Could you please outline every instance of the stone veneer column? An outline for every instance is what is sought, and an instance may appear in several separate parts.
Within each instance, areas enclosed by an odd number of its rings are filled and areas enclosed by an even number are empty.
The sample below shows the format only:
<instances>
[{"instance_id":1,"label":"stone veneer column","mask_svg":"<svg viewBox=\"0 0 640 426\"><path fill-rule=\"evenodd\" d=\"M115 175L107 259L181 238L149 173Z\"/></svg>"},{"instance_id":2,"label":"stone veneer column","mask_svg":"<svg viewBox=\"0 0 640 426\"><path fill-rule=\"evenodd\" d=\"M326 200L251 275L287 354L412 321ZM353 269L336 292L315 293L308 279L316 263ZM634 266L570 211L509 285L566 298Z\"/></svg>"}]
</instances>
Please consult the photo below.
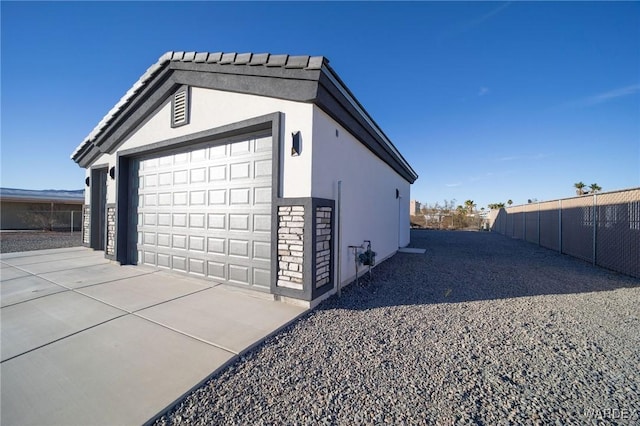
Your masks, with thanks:
<instances>
[{"instance_id":1,"label":"stone veneer column","mask_svg":"<svg viewBox=\"0 0 640 426\"><path fill-rule=\"evenodd\" d=\"M116 222L116 210L115 205L107 207L107 230L106 253L107 256L115 256L115 244Z\"/></svg>"},{"instance_id":2,"label":"stone veneer column","mask_svg":"<svg viewBox=\"0 0 640 426\"><path fill-rule=\"evenodd\" d=\"M316 207L316 280L315 285L317 289L330 282L331 266L331 251L332 247L331 238L332 231L331 224L332 207Z\"/></svg>"},{"instance_id":3,"label":"stone veneer column","mask_svg":"<svg viewBox=\"0 0 640 426\"><path fill-rule=\"evenodd\" d=\"M304 277L303 271L304 249L304 206L278 206L278 263L277 286L301 290L303 289Z\"/></svg>"},{"instance_id":4,"label":"stone veneer column","mask_svg":"<svg viewBox=\"0 0 640 426\"><path fill-rule=\"evenodd\" d=\"M82 235L82 243L88 246L90 244L91 214L91 210L90 205L85 205L83 209Z\"/></svg>"}]
</instances>

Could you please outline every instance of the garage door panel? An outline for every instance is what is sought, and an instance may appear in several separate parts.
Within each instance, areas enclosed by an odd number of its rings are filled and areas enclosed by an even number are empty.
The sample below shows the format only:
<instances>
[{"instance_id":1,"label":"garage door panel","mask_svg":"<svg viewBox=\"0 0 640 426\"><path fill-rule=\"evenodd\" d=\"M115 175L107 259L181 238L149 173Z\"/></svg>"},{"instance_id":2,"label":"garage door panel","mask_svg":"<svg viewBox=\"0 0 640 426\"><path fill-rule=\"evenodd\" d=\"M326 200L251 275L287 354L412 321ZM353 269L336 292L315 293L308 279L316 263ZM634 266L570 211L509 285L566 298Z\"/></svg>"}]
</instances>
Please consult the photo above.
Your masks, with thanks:
<instances>
[{"instance_id":1,"label":"garage door panel","mask_svg":"<svg viewBox=\"0 0 640 426\"><path fill-rule=\"evenodd\" d=\"M230 156L234 157L244 155L250 154L250 145L249 141L237 141L239 142L234 142L229 145L230 149Z\"/></svg>"},{"instance_id":2,"label":"garage door panel","mask_svg":"<svg viewBox=\"0 0 640 426\"><path fill-rule=\"evenodd\" d=\"M191 228L200 229L204 229L205 227L205 214L203 213L190 213L189 216L189 227Z\"/></svg>"},{"instance_id":3,"label":"garage door panel","mask_svg":"<svg viewBox=\"0 0 640 426\"><path fill-rule=\"evenodd\" d=\"M237 188L229 190L229 204L232 206L236 206L243 205L248 206L250 203L250 194L251 190L247 187L243 188Z\"/></svg>"},{"instance_id":4,"label":"garage door panel","mask_svg":"<svg viewBox=\"0 0 640 426\"><path fill-rule=\"evenodd\" d=\"M206 173L207 169L203 167L202 168L192 169L190 172L190 183L193 184L202 183L206 181L207 180Z\"/></svg>"},{"instance_id":5,"label":"garage door panel","mask_svg":"<svg viewBox=\"0 0 640 426\"><path fill-rule=\"evenodd\" d=\"M254 260L264 260L268 261L271 257L271 246L270 242L262 241L253 241L252 245L253 245L252 255Z\"/></svg>"},{"instance_id":6,"label":"garage door panel","mask_svg":"<svg viewBox=\"0 0 640 426\"><path fill-rule=\"evenodd\" d=\"M183 250L187 248L187 236L183 234L179 234L176 233L172 234L172 241L171 248L176 249Z\"/></svg>"},{"instance_id":7,"label":"garage door panel","mask_svg":"<svg viewBox=\"0 0 640 426\"><path fill-rule=\"evenodd\" d=\"M253 232L270 232L271 228L271 215L263 214L265 215L257 214L253 214Z\"/></svg>"},{"instance_id":8,"label":"garage door panel","mask_svg":"<svg viewBox=\"0 0 640 426\"><path fill-rule=\"evenodd\" d=\"M225 255L226 253L226 239L224 238L208 237L207 242L207 252L209 253Z\"/></svg>"},{"instance_id":9,"label":"garage door panel","mask_svg":"<svg viewBox=\"0 0 640 426\"><path fill-rule=\"evenodd\" d=\"M186 229L187 223L187 214L185 213L173 213L172 216L172 226L175 227L181 227L179 228L185 227Z\"/></svg>"},{"instance_id":10,"label":"garage door panel","mask_svg":"<svg viewBox=\"0 0 640 426\"><path fill-rule=\"evenodd\" d=\"M207 263L207 277L211 278L218 281L225 282L227 281L225 264L224 262L220 262L208 260Z\"/></svg>"},{"instance_id":11,"label":"garage door panel","mask_svg":"<svg viewBox=\"0 0 640 426\"><path fill-rule=\"evenodd\" d=\"M189 249L190 251L203 252L205 251L205 241L206 241L204 236L196 236L193 235L189 236Z\"/></svg>"},{"instance_id":12,"label":"garage door panel","mask_svg":"<svg viewBox=\"0 0 640 426\"><path fill-rule=\"evenodd\" d=\"M261 137L263 138L259 138L255 139L254 150L254 152L258 153L259 152L265 152L269 153L271 151L272 147L272 141L271 137Z\"/></svg>"},{"instance_id":13,"label":"garage door panel","mask_svg":"<svg viewBox=\"0 0 640 426\"><path fill-rule=\"evenodd\" d=\"M222 230L226 229L226 215L218 213L209 213L207 216L208 229L215 230Z\"/></svg>"},{"instance_id":14,"label":"garage door panel","mask_svg":"<svg viewBox=\"0 0 640 426\"><path fill-rule=\"evenodd\" d=\"M244 162L234 163L230 164L230 175L229 177L231 181L236 180L245 180L250 178L250 172L251 162L245 161Z\"/></svg>"},{"instance_id":15,"label":"garage door panel","mask_svg":"<svg viewBox=\"0 0 640 426\"><path fill-rule=\"evenodd\" d=\"M187 258L183 256L176 255L172 255L174 256L171 256L172 265L172 269L182 272L188 272L187 267Z\"/></svg>"},{"instance_id":16,"label":"garage door panel","mask_svg":"<svg viewBox=\"0 0 640 426\"><path fill-rule=\"evenodd\" d=\"M213 190L209 190L208 192L209 206L225 206L227 198L227 189L215 189Z\"/></svg>"},{"instance_id":17,"label":"garage door panel","mask_svg":"<svg viewBox=\"0 0 640 426\"><path fill-rule=\"evenodd\" d=\"M241 214L237 213L229 214L229 231L249 231L249 213L243 213Z\"/></svg>"},{"instance_id":18,"label":"garage door panel","mask_svg":"<svg viewBox=\"0 0 640 426\"><path fill-rule=\"evenodd\" d=\"M167 227L171 226L171 215L168 213L158 213L157 219L157 223L158 227Z\"/></svg>"},{"instance_id":19,"label":"garage door panel","mask_svg":"<svg viewBox=\"0 0 640 426\"><path fill-rule=\"evenodd\" d=\"M170 234L164 233L158 233L157 236L157 245L161 247L170 247L170 244L171 238Z\"/></svg>"},{"instance_id":20,"label":"garage door panel","mask_svg":"<svg viewBox=\"0 0 640 426\"><path fill-rule=\"evenodd\" d=\"M272 137L263 137L213 145L186 152L139 160L139 168L131 180L139 183L138 229L141 233L138 242L139 262L168 268L178 271L207 277L216 281L267 288L270 283L272 171Z\"/></svg>"},{"instance_id":21,"label":"garage door panel","mask_svg":"<svg viewBox=\"0 0 640 426\"><path fill-rule=\"evenodd\" d=\"M260 205L271 205L271 187L255 187L253 190L254 194L253 199L253 203L255 206Z\"/></svg>"},{"instance_id":22,"label":"garage door panel","mask_svg":"<svg viewBox=\"0 0 640 426\"><path fill-rule=\"evenodd\" d=\"M253 285L267 288L270 287L270 271L267 269L253 268Z\"/></svg>"},{"instance_id":23,"label":"garage door panel","mask_svg":"<svg viewBox=\"0 0 640 426\"><path fill-rule=\"evenodd\" d=\"M189 272L195 274L204 276L205 274L206 263L204 259L196 258L189 258Z\"/></svg>"},{"instance_id":24,"label":"garage door panel","mask_svg":"<svg viewBox=\"0 0 640 426\"><path fill-rule=\"evenodd\" d=\"M229 256L240 257L248 258L249 254L249 241L246 240L230 239L228 241L229 252Z\"/></svg>"},{"instance_id":25,"label":"garage door panel","mask_svg":"<svg viewBox=\"0 0 640 426\"><path fill-rule=\"evenodd\" d=\"M227 179L226 176L226 169L227 169L226 165L218 165L220 166L215 166L209 167L209 182L224 181Z\"/></svg>"},{"instance_id":26,"label":"garage door panel","mask_svg":"<svg viewBox=\"0 0 640 426\"><path fill-rule=\"evenodd\" d=\"M241 265L230 263L228 265L228 280L237 283L248 285L250 284L249 279L249 267Z\"/></svg>"}]
</instances>

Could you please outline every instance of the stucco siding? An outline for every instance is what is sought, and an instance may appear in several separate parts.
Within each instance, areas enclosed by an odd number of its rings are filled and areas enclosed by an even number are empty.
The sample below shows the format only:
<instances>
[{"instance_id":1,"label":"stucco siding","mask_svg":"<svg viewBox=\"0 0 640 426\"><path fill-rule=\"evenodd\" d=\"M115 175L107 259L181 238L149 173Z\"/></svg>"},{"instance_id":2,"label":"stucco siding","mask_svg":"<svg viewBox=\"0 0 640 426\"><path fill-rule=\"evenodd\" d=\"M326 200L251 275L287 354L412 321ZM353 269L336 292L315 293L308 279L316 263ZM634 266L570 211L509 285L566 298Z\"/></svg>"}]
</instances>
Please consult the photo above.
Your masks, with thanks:
<instances>
[{"instance_id":1,"label":"stucco siding","mask_svg":"<svg viewBox=\"0 0 640 426\"><path fill-rule=\"evenodd\" d=\"M242 121L251 118L278 112L284 112L283 135L284 144L283 151L284 172L282 193L284 197L310 197L311 167L311 155L290 156L291 134L299 130L303 136L303 152L311 153L312 105L303 103L250 95L193 87L191 91L191 111L190 124L175 128L171 128L170 109L170 102L164 105L125 141L118 150L134 148ZM99 164L107 160L114 162L113 157L103 156L94 163ZM107 202L114 202L115 193L109 190Z\"/></svg>"},{"instance_id":2,"label":"stucco siding","mask_svg":"<svg viewBox=\"0 0 640 426\"><path fill-rule=\"evenodd\" d=\"M342 282L347 281L355 274L353 252L346 248L350 245L359 245L365 240L371 240L373 250L377 252L377 259L382 259L394 254L399 247L406 246L409 242L409 214L410 184L390 167L376 156L318 107L314 107L313 120L314 125L313 144L312 196L337 200L337 182L342 180L342 245L340 252L342 263ZM399 192L400 198L396 199L396 188Z\"/></svg>"}]
</instances>

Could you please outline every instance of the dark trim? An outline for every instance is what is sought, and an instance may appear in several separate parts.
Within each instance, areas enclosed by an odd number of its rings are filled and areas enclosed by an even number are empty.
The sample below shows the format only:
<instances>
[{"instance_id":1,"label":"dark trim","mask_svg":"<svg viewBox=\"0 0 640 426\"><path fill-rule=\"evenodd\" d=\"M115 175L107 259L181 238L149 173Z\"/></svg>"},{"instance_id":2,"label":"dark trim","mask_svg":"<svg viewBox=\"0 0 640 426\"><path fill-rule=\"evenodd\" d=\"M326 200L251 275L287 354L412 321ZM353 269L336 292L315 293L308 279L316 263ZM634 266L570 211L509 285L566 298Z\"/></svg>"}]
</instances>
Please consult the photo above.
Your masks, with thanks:
<instances>
[{"instance_id":1,"label":"dark trim","mask_svg":"<svg viewBox=\"0 0 640 426\"><path fill-rule=\"evenodd\" d=\"M132 220L137 222L137 213L131 209L130 200L130 159L118 153L116 161L116 226L115 249L115 259L122 265L130 263L133 259L130 260L128 243L132 235L128 232L131 228L130 224ZM133 235L136 235L136 231L134 231Z\"/></svg>"},{"instance_id":2,"label":"dark trim","mask_svg":"<svg viewBox=\"0 0 640 426\"><path fill-rule=\"evenodd\" d=\"M90 211L90 247L96 250L106 251L106 240L107 236L106 221L107 191L107 186L108 164L100 164L91 167L90 172L91 176L90 199L91 210Z\"/></svg>"},{"instance_id":3,"label":"dark trim","mask_svg":"<svg viewBox=\"0 0 640 426\"><path fill-rule=\"evenodd\" d=\"M330 199L312 198L312 246L313 252L311 261L312 263L311 267L313 272L311 285L312 291L311 298L314 300L328 292L334 288L334 271L335 247L334 242L336 233L335 228L336 223L335 220L335 201ZM317 270L316 246L317 240L317 232L316 209L319 207L331 207L332 211L331 218L331 236L329 242L330 257L329 264L329 281L319 288L316 288L316 284L317 278L316 274Z\"/></svg>"},{"instance_id":4,"label":"dark trim","mask_svg":"<svg viewBox=\"0 0 640 426\"><path fill-rule=\"evenodd\" d=\"M78 163L81 167L85 168L89 168L93 162L99 158L103 153L99 149L92 145L87 149L82 158Z\"/></svg>"},{"instance_id":5,"label":"dark trim","mask_svg":"<svg viewBox=\"0 0 640 426\"><path fill-rule=\"evenodd\" d=\"M303 102L311 102L315 99L318 85L317 81L305 80L294 80L282 78L227 74L201 72L182 70L176 70L172 78L176 83L184 85L240 93L264 96L273 98Z\"/></svg>"},{"instance_id":6,"label":"dark trim","mask_svg":"<svg viewBox=\"0 0 640 426\"><path fill-rule=\"evenodd\" d=\"M328 199L305 197L303 198L278 198L272 205L272 230L274 241L271 255L272 269L271 294L299 299L311 302L334 288L334 246L333 241L335 237L335 201ZM277 283L278 261L277 239L278 217L278 210L279 206L304 206L303 273L303 289L299 290L285 287L279 287ZM319 288L315 288L316 278L316 207L332 207L330 254L331 252L329 282Z\"/></svg>"},{"instance_id":7,"label":"dark trim","mask_svg":"<svg viewBox=\"0 0 640 426\"><path fill-rule=\"evenodd\" d=\"M271 130L273 127L273 121L278 119L280 112L273 113L248 119L222 126L162 141L142 146L120 151L118 155L127 156L135 156L152 154L170 149L177 150L200 143L208 142L212 139L220 139L232 137L258 132L262 130Z\"/></svg>"},{"instance_id":8,"label":"dark trim","mask_svg":"<svg viewBox=\"0 0 640 426\"><path fill-rule=\"evenodd\" d=\"M315 69L295 68L287 68L280 66L229 66L229 64L171 61L167 67L173 70L192 71L201 73L227 75L231 76L244 77L272 78L288 80L300 80L317 81L321 72L320 68Z\"/></svg>"}]
</instances>

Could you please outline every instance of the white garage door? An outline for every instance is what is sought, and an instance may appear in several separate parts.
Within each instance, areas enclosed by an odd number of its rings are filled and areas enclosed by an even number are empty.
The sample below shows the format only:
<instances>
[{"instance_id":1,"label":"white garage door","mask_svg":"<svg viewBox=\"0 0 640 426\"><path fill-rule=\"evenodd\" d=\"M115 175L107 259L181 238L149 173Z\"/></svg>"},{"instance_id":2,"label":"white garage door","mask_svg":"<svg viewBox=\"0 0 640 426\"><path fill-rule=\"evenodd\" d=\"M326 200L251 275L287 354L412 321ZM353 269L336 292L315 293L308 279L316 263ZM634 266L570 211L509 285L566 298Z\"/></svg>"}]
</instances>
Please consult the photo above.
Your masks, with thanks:
<instances>
[{"instance_id":1,"label":"white garage door","mask_svg":"<svg viewBox=\"0 0 640 426\"><path fill-rule=\"evenodd\" d=\"M214 144L189 151L136 160L138 193L137 238L138 263L160 267L205 277L221 282L256 287L270 287L272 159L272 137L248 137L238 141Z\"/></svg>"}]
</instances>

